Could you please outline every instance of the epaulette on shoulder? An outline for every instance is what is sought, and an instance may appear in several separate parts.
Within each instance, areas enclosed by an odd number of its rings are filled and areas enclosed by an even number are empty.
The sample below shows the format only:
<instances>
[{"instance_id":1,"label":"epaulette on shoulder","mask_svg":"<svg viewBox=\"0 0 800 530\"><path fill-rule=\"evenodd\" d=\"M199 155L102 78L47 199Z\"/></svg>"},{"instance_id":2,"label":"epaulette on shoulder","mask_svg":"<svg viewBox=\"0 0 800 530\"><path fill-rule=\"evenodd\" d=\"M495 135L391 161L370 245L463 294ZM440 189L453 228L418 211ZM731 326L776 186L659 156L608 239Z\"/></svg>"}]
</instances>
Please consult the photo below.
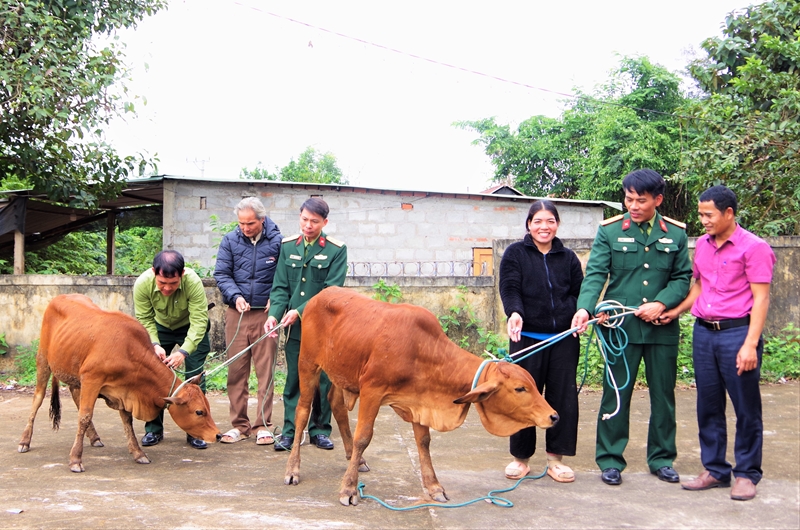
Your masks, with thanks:
<instances>
[{"instance_id":1,"label":"epaulette on shoulder","mask_svg":"<svg viewBox=\"0 0 800 530\"><path fill-rule=\"evenodd\" d=\"M293 242L297 240L300 236L300 234L296 234L291 236L285 237L282 239L282 243Z\"/></svg>"},{"instance_id":2,"label":"epaulette on shoulder","mask_svg":"<svg viewBox=\"0 0 800 530\"><path fill-rule=\"evenodd\" d=\"M330 243L338 247L342 247L345 243L337 239L333 238L329 236L326 236L326 240Z\"/></svg>"},{"instance_id":3,"label":"epaulette on shoulder","mask_svg":"<svg viewBox=\"0 0 800 530\"><path fill-rule=\"evenodd\" d=\"M663 219L667 222L668 222L685 230L687 225L684 223L673 219L666 216L662 216Z\"/></svg>"},{"instance_id":4,"label":"epaulette on shoulder","mask_svg":"<svg viewBox=\"0 0 800 530\"><path fill-rule=\"evenodd\" d=\"M622 220L625 214L621 214L614 217L609 218L602 221L600 223L601 226L606 226L615 222Z\"/></svg>"}]
</instances>

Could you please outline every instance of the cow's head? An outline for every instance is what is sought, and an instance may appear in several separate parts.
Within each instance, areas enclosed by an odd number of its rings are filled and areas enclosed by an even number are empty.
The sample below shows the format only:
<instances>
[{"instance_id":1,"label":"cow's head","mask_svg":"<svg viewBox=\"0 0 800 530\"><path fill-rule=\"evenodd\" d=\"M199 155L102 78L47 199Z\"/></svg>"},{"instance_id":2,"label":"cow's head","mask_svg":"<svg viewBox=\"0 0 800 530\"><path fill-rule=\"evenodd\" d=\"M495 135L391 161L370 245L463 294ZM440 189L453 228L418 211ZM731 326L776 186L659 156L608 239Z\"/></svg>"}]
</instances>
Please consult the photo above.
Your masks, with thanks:
<instances>
[{"instance_id":1,"label":"cow's head","mask_svg":"<svg viewBox=\"0 0 800 530\"><path fill-rule=\"evenodd\" d=\"M170 405L168 409L174 421L180 428L193 437L209 442L216 442L221 433L211 416L209 403L202 391L193 378L181 387L175 396L164 398L165 402Z\"/></svg>"},{"instance_id":2,"label":"cow's head","mask_svg":"<svg viewBox=\"0 0 800 530\"><path fill-rule=\"evenodd\" d=\"M453 402L458 404L474 403L485 429L492 434L499 436L509 436L524 428L535 426L546 428L552 427L559 419L558 414L543 398L530 374L519 366L505 362L492 362L485 367L485 381L469 392Z\"/></svg>"}]
</instances>

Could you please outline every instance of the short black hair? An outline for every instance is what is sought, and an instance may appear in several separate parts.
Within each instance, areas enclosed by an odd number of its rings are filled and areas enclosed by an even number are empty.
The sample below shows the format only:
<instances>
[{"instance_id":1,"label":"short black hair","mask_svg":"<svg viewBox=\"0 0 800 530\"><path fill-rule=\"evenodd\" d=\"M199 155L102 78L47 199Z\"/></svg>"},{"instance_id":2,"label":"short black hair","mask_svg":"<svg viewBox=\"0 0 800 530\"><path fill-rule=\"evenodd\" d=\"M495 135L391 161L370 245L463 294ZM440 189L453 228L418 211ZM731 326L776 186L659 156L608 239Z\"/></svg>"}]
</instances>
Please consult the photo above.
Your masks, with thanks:
<instances>
[{"instance_id":1,"label":"short black hair","mask_svg":"<svg viewBox=\"0 0 800 530\"><path fill-rule=\"evenodd\" d=\"M531 204L528 213L525 224L526 230L527 232L529 229L529 224L537 212L545 210L553 214L557 223L560 223L560 217L557 209L554 203L548 200L537 200Z\"/></svg>"},{"instance_id":2,"label":"short black hair","mask_svg":"<svg viewBox=\"0 0 800 530\"><path fill-rule=\"evenodd\" d=\"M723 185L715 185L703 192L699 198L699 202L714 202L715 208L724 213L728 207L732 208L733 213L736 214L737 208L737 198L735 193L727 187Z\"/></svg>"},{"instance_id":3,"label":"short black hair","mask_svg":"<svg viewBox=\"0 0 800 530\"><path fill-rule=\"evenodd\" d=\"M660 195L664 196L665 188L665 182L663 177L657 172L651 169L638 169L627 174L624 178L622 183L623 189L628 191L632 190L641 195L645 193L650 193L654 198Z\"/></svg>"},{"instance_id":4,"label":"short black hair","mask_svg":"<svg viewBox=\"0 0 800 530\"><path fill-rule=\"evenodd\" d=\"M184 257L178 251L172 250L165 250L158 253L153 260L153 269L156 275L162 276L166 278L171 278L183 275L185 264Z\"/></svg>"},{"instance_id":5,"label":"short black hair","mask_svg":"<svg viewBox=\"0 0 800 530\"><path fill-rule=\"evenodd\" d=\"M307 210L310 212L320 216L326 220L329 212L329 207L327 203L322 199L317 197L311 197L304 202L301 206L300 210L301 214L303 210Z\"/></svg>"}]
</instances>

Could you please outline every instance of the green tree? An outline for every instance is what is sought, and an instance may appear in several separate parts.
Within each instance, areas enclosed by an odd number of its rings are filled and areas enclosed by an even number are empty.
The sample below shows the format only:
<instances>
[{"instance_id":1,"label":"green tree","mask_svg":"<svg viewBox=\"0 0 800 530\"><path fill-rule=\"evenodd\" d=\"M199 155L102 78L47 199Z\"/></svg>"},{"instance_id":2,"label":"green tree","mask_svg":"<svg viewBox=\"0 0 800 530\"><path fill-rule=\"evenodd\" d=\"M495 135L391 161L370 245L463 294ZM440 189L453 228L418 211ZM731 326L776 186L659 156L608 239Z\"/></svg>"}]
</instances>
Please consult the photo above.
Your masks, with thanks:
<instances>
[{"instance_id":1,"label":"green tree","mask_svg":"<svg viewBox=\"0 0 800 530\"><path fill-rule=\"evenodd\" d=\"M274 173L271 173L259 163L254 169L243 168L240 173L240 178L248 179L296 182L324 183L333 184L345 184L349 183L338 166L335 155L329 152L321 153L309 146L299 156L296 162L293 157L288 164Z\"/></svg>"},{"instance_id":2,"label":"green tree","mask_svg":"<svg viewBox=\"0 0 800 530\"><path fill-rule=\"evenodd\" d=\"M663 67L652 63L645 57L625 57L606 83L591 94L578 92L578 97L567 102L567 107L560 117L534 116L525 121L514 131L507 125L499 125L491 118L474 122L456 122L457 127L474 130L481 135L473 143L483 146L495 167L495 181L511 179L514 186L529 195L565 198L621 200L620 179L630 170L645 167L655 169L670 180L680 169L680 124L674 113L687 99L680 89L680 78ZM673 183L669 192L670 199L664 210L667 215L682 217L687 207L684 194L679 193L679 183Z\"/></svg>"},{"instance_id":3,"label":"green tree","mask_svg":"<svg viewBox=\"0 0 800 530\"><path fill-rule=\"evenodd\" d=\"M692 62L688 70L708 95L687 109L688 146L681 175L689 191L695 196L711 185L722 182L735 191L740 202L739 218L743 225L764 235L800 235L800 4L795 0L773 0L727 16L723 28L723 36L708 39L701 44L707 56Z\"/></svg>"},{"instance_id":4,"label":"green tree","mask_svg":"<svg viewBox=\"0 0 800 530\"><path fill-rule=\"evenodd\" d=\"M153 14L167 5L165 0L17 0L0 2L0 182L23 183L45 191L50 199L77 205L93 207L99 199L115 194L127 177L142 174L150 163L139 156L121 156L105 142L102 127L116 115L134 110L133 103L121 101L125 91L121 82L126 77L120 44L113 40L118 29L135 27L144 16Z\"/></svg>"}]
</instances>

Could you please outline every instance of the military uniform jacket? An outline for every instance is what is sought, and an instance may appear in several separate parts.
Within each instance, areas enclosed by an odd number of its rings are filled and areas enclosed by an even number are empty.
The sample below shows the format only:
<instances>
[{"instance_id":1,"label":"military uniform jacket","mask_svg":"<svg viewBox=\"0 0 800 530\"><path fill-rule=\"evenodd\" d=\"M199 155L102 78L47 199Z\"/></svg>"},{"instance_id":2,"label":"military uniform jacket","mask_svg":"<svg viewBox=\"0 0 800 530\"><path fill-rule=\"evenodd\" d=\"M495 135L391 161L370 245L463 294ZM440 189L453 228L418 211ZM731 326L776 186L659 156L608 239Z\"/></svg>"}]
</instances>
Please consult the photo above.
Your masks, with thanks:
<instances>
[{"instance_id":1,"label":"military uniform jacket","mask_svg":"<svg viewBox=\"0 0 800 530\"><path fill-rule=\"evenodd\" d=\"M623 305L635 307L648 302L662 302L668 310L678 305L688 293L692 271L688 250L688 241L684 224L664 217L657 213L649 236L644 235L637 224L630 219L627 213L602 222L593 244L577 304L578 309L584 309L593 314L604 285L609 282L602 300L615 300ZM623 328L628 334L629 342L635 344L677 344L679 339L679 324L676 320L667 325L656 326L631 315L625 317Z\"/></svg>"},{"instance_id":2,"label":"military uniform jacket","mask_svg":"<svg viewBox=\"0 0 800 530\"><path fill-rule=\"evenodd\" d=\"M283 238L270 296L270 304L269 315L280 321L284 314L291 309L297 310L301 317L291 326L290 337L299 340L301 335L301 320L306 303L314 296L329 286L343 286L347 272L347 249L343 242L328 237L324 232L306 252L302 235Z\"/></svg>"}]
</instances>

